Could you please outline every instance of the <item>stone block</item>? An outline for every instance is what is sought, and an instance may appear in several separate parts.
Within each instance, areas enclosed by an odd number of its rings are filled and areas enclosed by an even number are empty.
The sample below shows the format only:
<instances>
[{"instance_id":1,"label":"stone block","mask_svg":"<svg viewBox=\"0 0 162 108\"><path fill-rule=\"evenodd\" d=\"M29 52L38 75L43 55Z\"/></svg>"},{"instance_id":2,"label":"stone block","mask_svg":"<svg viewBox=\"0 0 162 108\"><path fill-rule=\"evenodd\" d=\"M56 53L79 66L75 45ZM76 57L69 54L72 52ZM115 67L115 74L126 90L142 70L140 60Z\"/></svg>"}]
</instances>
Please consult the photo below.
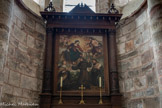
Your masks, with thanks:
<instances>
[{"instance_id":1,"label":"stone block","mask_svg":"<svg viewBox=\"0 0 162 108\"><path fill-rule=\"evenodd\" d=\"M117 38L117 43L119 43L117 44L122 43L126 41L126 36L121 36L123 37Z\"/></svg>"},{"instance_id":2,"label":"stone block","mask_svg":"<svg viewBox=\"0 0 162 108\"><path fill-rule=\"evenodd\" d=\"M157 51L157 56L160 57L162 57L162 46L161 44L158 48L157 46L157 50L156 53Z\"/></svg>"},{"instance_id":3,"label":"stone block","mask_svg":"<svg viewBox=\"0 0 162 108\"><path fill-rule=\"evenodd\" d=\"M142 33L143 43L144 43L150 40L151 37L150 30L149 28L147 29Z\"/></svg>"},{"instance_id":4,"label":"stone block","mask_svg":"<svg viewBox=\"0 0 162 108\"><path fill-rule=\"evenodd\" d=\"M17 24L17 18L14 14L12 17L12 24L13 22L12 26L13 25ZM19 27L19 26L18 25L18 27Z\"/></svg>"},{"instance_id":5,"label":"stone block","mask_svg":"<svg viewBox=\"0 0 162 108\"><path fill-rule=\"evenodd\" d=\"M34 78L22 75L21 78L21 82L20 86L23 88L31 90L37 90L38 85L36 84L38 83L36 78Z\"/></svg>"},{"instance_id":6,"label":"stone block","mask_svg":"<svg viewBox=\"0 0 162 108\"><path fill-rule=\"evenodd\" d=\"M10 43L8 49L8 56L13 57L15 56L15 46Z\"/></svg>"},{"instance_id":7,"label":"stone block","mask_svg":"<svg viewBox=\"0 0 162 108\"><path fill-rule=\"evenodd\" d=\"M28 53L25 53L19 50L16 50L16 58L19 63L22 63L29 64L30 58L27 54Z\"/></svg>"},{"instance_id":8,"label":"stone block","mask_svg":"<svg viewBox=\"0 0 162 108\"><path fill-rule=\"evenodd\" d=\"M126 36L126 41L129 41L134 39L134 37L135 36L131 35L131 33L129 33L123 36Z\"/></svg>"},{"instance_id":9,"label":"stone block","mask_svg":"<svg viewBox=\"0 0 162 108\"><path fill-rule=\"evenodd\" d=\"M131 65L130 61L126 61L128 62L121 62L118 67L119 68L119 72L124 72L129 71L130 67L131 69Z\"/></svg>"},{"instance_id":10,"label":"stone block","mask_svg":"<svg viewBox=\"0 0 162 108\"><path fill-rule=\"evenodd\" d=\"M118 76L120 81L124 80L125 78L125 72L119 72Z\"/></svg>"},{"instance_id":11,"label":"stone block","mask_svg":"<svg viewBox=\"0 0 162 108\"><path fill-rule=\"evenodd\" d=\"M136 92L132 92L131 97L132 99L143 98L145 95L145 91L134 91Z\"/></svg>"},{"instance_id":12,"label":"stone block","mask_svg":"<svg viewBox=\"0 0 162 108\"><path fill-rule=\"evenodd\" d=\"M36 23L36 31L45 35L46 33L46 31L45 26L39 23Z\"/></svg>"},{"instance_id":13,"label":"stone block","mask_svg":"<svg viewBox=\"0 0 162 108\"><path fill-rule=\"evenodd\" d=\"M26 25L32 28L33 29L35 29L35 23L36 23L33 19L28 16L26 16L26 20L25 21Z\"/></svg>"},{"instance_id":14,"label":"stone block","mask_svg":"<svg viewBox=\"0 0 162 108\"><path fill-rule=\"evenodd\" d=\"M22 24L21 29L23 31L32 36L32 35L36 34L36 31L29 27L24 24Z\"/></svg>"},{"instance_id":15,"label":"stone block","mask_svg":"<svg viewBox=\"0 0 162 108\"><path fill-rule=\"evenodd\" d=\"M125 46L126 52L132 51L134 48L134 42L135 41L131 40L127 42L126 42Z\"/></svg>"},{"instance_id":16,"label":"stone block","mask_svg":"<svg viewBox=\"0 0 162 108\"><path fill-rule=\"evenodd\" d=\"M38 78L37 85L37 90L40 91L42 90L42 80L39 80Z\"/></svg>"},{"instance_id":17,"label":"stone block","mask_svg":"<svg viewBox=\"0 0 162 108\"><path fill-rule=\"evenodd\" d=\"M26 65L22 63L20 63L17 67L17 69L19 72L29 76L36 77L36 71L31 69L31 66Z\"/></svg>"},{"instance_id":18,"label":"stone block","mask_svg":"<svg viewBox=\"0 0 162 108\"><path fill-rule=\"evenodd\" d=\"M160 108L160 101L159 97L156 97L152 98L146 98L143 100L145 107L146 108Z\"/></svg>"},{"instance_id":19,"label":"stone block","mask_svg":"<svg viewBox=\"0 0 162 108\"><path fill-rule=\"evenodd\" d=\"M132 37L142 36L142 33L145 29L145 25L144 24L140 26L133 31L131 33Z\"/></svg>"},{"instance_id":20,"label":"stone block","mask_svg":"<svg viewBox=\"0 0 162 108\"><path fill-rule=\"evenodd\" d=\"M10 24L11 22L10 21L11 19L7 16L4 14L0 13L0 23L4 25L7 31L9 31Z\"/></svg>"},{"instance_id":21,"label":"stone block","mask_svg":"<svg viewBox=\"0 0 162 108\"><path fill-rule=\"evenodd\" d=\"M7 64L8 62L8 67L13 70L16 70L18 65L18 63L14 60L10 58L8 58Z\"/></svg>"},{"instance_id":22,"label":"stone block","mask_svg":"<svg viewBox=\"0 0 162 108\"><path fill-rule=\"evenodd\" d=\"M146 93L145 92L146 96L153 96L155 93L154 88L147 88Z\"/></svg>"},{"instance_id":23,"label":"stone block","mask_svg":"<svg viewBox=\"0 0 162 108\"><path fill-rule=\"evenodd\" d=\"M0 83L3 83L4 79L4 73L2 72L0 72Z\"/></svg>"},{"instance_id":24,"label":"stone block","mask_svg":"<svg viewBox=\"0 0 162 108\"><path fill-rule=\"evenodd\" d=\"M17 97L17 103L19 102L22 103L20 102L24 103L27 103L28 101L28 99L20 97Z\"/></svg>"},{"instance_id":25,"label":"stone block","mask_svg":"<svg viewBox=\"0 0 162 108\"><path fill-rule=\"evenodd\" d=\"M133 31L136 27L136 25L134 21L130 23L122 28L122 31L123 35L124 35Z\"/></svg>"},{"instance_id":26,"label":"stone block","mask_svg":"<svg viewBox=\"0 0 162 108\"><path fill-rule=\"evenodd\" d=\"M125 80L125 85L124 83L125 87L125 91L128 92L132 91L136 88L134 88L133 80L131 79L127 79L129 80Z\"/></svg>"},{"instance_id":27,"label":"stone block","mask_svg":"<svg viewBox=\"0 0 162 108\"><path fill-rule=\"evenodd\" d=\"M22 28L22 24L23 24L21 20L17 19L16 24L19 28ZM16 15L15 17L17 18Z\"/></svg>"},{"instance_id":28,"label":"stone block","mask_svg":"<svg viewBox=\"0 0 162 108\"><path fill-rule=\"evenodd\" d=\"M13 86L6 84L4 85L2 91L4 95L4 93L11 94L12 94L13 90Z\"/></svg>"},{"instance_id":29,"label":"stone block","mask_svg":"<svg viewBox=\"0 0 162 108\"><path fill-rule=\"evenodd\" d=\"M0 27L0 31L1 37L0 35L0 40L7 41L8 39L8 32L4 29Z\"/></svg>"},{"instance_id":30,"label":"stone block","mask_svg":"<svg viewBox=\"0 0 162 108\"><path fill-rule=\"evenodd\" d=\"M149 74L147 74L147 80L148 86L153 86L159 83L158 82L158 81L155 73L153 72Z\"/></svg>"},{"instance_id":31,"label":"stone block","mask_svg":"<svg viewBox=\"0 0 162 108\"><path fill-rule=\"evenodd\" d=\"M131 64L132 68L136 68L140 66L141 66L141 58L142 57L138 56L136 57L131 60Z\"/></svg>"},{"instance_id":32,"label":"stone block","mask_svg":"<svg viewBox=\"0 0 162 108\"><path fill-rule=\"evenodd\" d=\"M13 95L18 96L22 96L22 90L23 89L14 87L13 94Z\"/></svg>"},{"instance_id":33,"label":"stone block","mask_svg":"<svg viewBox=\"0 0 162 108\"><path fill-rule=\"evenodd\" d=\"M23 89L23 97L28 98L33 98L32 91L31 90Z\"/></svg>"},{"instance_id":34,"label":"stone block","mask_svg":"<svg viewBox=\"0 0 162 108\"><path fill-rule=\"evenodd\" d=\"M162 31L160 31L155 33L154 32L153 37L154 41L153 41L156 46L157 46L161 45L162 41L162 35L161 37Z\"/></svg>"},{"instance_id":35,"label":"stone block","mask_svg":"<svg viewBox=\"0 0 162 108\"><path fill-rule=\"evenodd\" d=\"M18 47L19 41L17 40L11 35L9 41L9 45L10 43L16 47Z\"/></svg>"},{"instance_id":36,"label":"stone block","mask_svg":"<svg viewBox=\"0 0 162 108\"><path fill-rule=\"evenodd\" d=\"M16 26L14 26L14 37L21 42L25 44L26 44L26 39L27 41L26 35L27 34Z\"/></svg>"},{"instance_id":37,"label":"stone block","mask_svg":"<svg viewBox=\"0 0 162 108\"><path fill-rule=\"evenodd\" d=\"M152 48L151 43L150 45L151 42L150 41L144 44L138 48L139 54L142 54Z\"/></svg>"},{"instance_id":38,"label":"stone block","mask_svg":"<svg viewBox=\"0 0 162 108\"><path fill-rule=\"evenodd\" d=\"M140 70L138 69L134 70L132 70L127 72L126 77L126 78L130 79L128 78L133 78L138 76L140 72Z\"/></svg>"},{"instance_id":39,"label":"stone block","mask_svg":"<svg viewBox=\"0 0 162 108\"><path fill-rule=\"evenodd\" d=\"M40 79L43 79L43 69L38 69L36 72L36 77ZM43 65L42 66L43 68Z\"/></svg>"},{"instance_id":40,"label":"stone block","mask_svg":"<svg viewBox=\"0 0 162 108\"><path fill-rule=\"evenodd\" d=\"M122 60L132 58L130 57L137 56L138 55L138 51L137 50L133 50L133 51L128 53L124 55L118 55L117 59L118 57L118 60Z\"/></svg>"},{"instance_id":41,"label":"stone block","mask_svg":"<svg viewBox=\"0 0 162 108\"><path fill-rule=\"evenodd\" d=\"M20 84L20 73L16 72L10 70L9 83L10 84L18 87Z\"/></svg>"},{"instance_id":42,"label":"stone block","mask_svg":"<svg viewBox=\"0 0 162 108\"><path fill-rule=\"evenodd\" d=\"M1 98L2 102L12 103L16 103L16 97L11 94L4 93L2 96L2 100Z\"/></svg>"},{"instance_id":43,"label":"stone block","mask_svg":"<svg viewBox=\"0 0 162 108\"><path fill-rule=\"evenodd\" d=\"M19 43L18 48L20 51L27 53L27 48L29 48L25 45L21 43Z\"/></svg>"},{"instance_id":44,"label":"stone block","mask_svg":"<svg viewBox=\"0 0 162 108\"><path fill-rule=\"evenodd\" d=\"M37 51L30 48L28 48L27 54L32 57L39 59L41 58L41 53Z\"/></svg>"},{"instance_id":45,"label":"stone block","mask_svg":"<svg viewBox=\"0 0 162 108\"><path fill-rule=\"evenodd\" d=\"M117 45L118 53L119 54L124 54L126 52L125 49L125 43L122 43Z\"/></svg>"},{"instance_id":46,"label":"stone block","mask_svg":"<svg viewBox=\"0 0 162 108\"><path fill-rule=\"evenodd\" d=\"M120 92L123 93L125 92L124 83L123 81L119 81L119 84Z\"/></svg>"},{"instance_id":47,"label":"stone block","mask_svg":"<svg viewBox=\"0 0 162 108\"><path fill-rule=\"evenodd\" d=\"M31 91L32 90L23 89L23 97L27 98L31 100L35 98L35 99L39 97L39 92Z\"/></svg>"},{"instance_id":48,"label":"stone block","mask_svg":"<svg viewBox=\"0 0 162 108\"><path fill-rule=\"evenodd\" d=\"M135 21L136 23L136 27L138 27L142 25L142 23L143 25L146 20L147 22L147 16L146 11L145 11L141 13L140 16L137 17Z\"/></svg>"},{"instance_id":49,"label":"stone block","mask_svg":"<svg viewBox=\"0 0 162 108\"><path fill-rule=\"evenodd\" d=\"M136 99L138 100L133 100L128 102L127 108L145 108L141 99Z\"/></svg>"},{"instance_id":50,"label":"stone block","mask_svg":"<svg viewBox=\"0 0 162 108\"><path fill-rule=\"evenodd\" d=\"M162 27L162 19L161 18L156 20L152 20L150 21L151 23L151 29L153 34L160 31Z\"/></svg>"},{"instance_id":51,"label":"stone block","mask_svg":"<svg viewBox=\"0 0 162 108\"><path fill-rule=\"evenodd\" d=\"M136 36L134 41L134 45L136 49L137 48L143 43L142 36Z\"/></svg>"},{"instance_id":52,"label":"stone block","mask_svg":"<svg viewBox=\"0 0 162 108\"><path fill-rule=\"evenodd\" d=\"M7 83L8 83L9 74L9 70L6 66L4 69L4 82Z\"/></svg>"},{"instance_id":53,"label":"stone block","mask_svg":"<svg viewBox=\"0 0 162 108\"><path fill-rule=\"evenodd\" d=\"M20 9L18 5L14 5L14 10L13 11L14 15L16 15L20 20L25 22L24 18L25 20L26 18L25 12L22 11L22 9Z\"/></svg>"},{"instance_id":54,"label":"stone block","mask_svg":"<svg viewBox=\"0 0 162 108\"><path fill-rule=\"evenodd\" d=\"M9 15L7 16L11 17L13 10L12 12L13 8L13 1L3 0L3 8L2 9L4 14Z\"/></svg>"},{"instance_id":55,"label":"stone block","mask_svg":"<svg viewBox=\"0 0 162 108\"><path fill-rule=\"evenodd\" d=\"M148 63L143 66L142 67L142 73L146 74L144 73L148 72L148 70L152 69L154 67L153 62L150 62Z\"/></svg>"},{"instance_id":56,"label":"stone block","mask_svg":"<svg viewBox=\"0 0 162 108\"><path fill-rule=\"evenodd\" d=\"M138 77L134 79L134 84L137 90L145 88L147 83L146 82L146 76L141 76L143 77Z\"/></svg>"},{"instance_id":57,"label":"stone block","mask_svg":"<svg viewBox=\"0 0 162 108\"><path fill-rule=\"evenodd\" d=\"M45 43L41 41L37 40L36 41L35 45L36 49L37 49L41 51L45 50L44 49Z\"/></svg>"},{"instance_id":58,"label":"stone block","mask_svg":"<svg viewBox=\"0 0 162 108\"><path fill-rule=\"evenodd\" d=\"M35 47L35 38L29 35L28 34L27 41L27 46L33 48Z\"/></svg>"},{"instance_id":59,"label":"stone block","mask_svg":"<svg viewBox=\"0 0 162 108\"><path fill-rule=\"evenodd\" d=\"M41 60L36 58L31 58L30 64L31 63L34 67L38 67L38 65L39 65L43 66L41 64Z\"/></svg>"},{"instance_id":60,"label":"stone block","mask_svg":"<svg viewBox=\"0 0 162 108\"><path fill-rule=\"evenodd\" d=\"M118 38L122 36L122 29L118 28L117 27L116 34L117 39Z\"/></svg>"},{"instance_id":61,"label":"stone block","mask_svg":"<svg viewBox=\"0 0 162 108\"><path fill-rule=\"evenodd\" d=\"M153 57L153 51L151 50L149 50L145 52L141 55L142 63L143 64L150 62L151 59L152 61Z\"/></svg>"},{"instance_id":62,"label":"stone block","mask_svg":"<svg viewBox=\"0 0 162 108\"><path fill-rule=\"evenodd\" d=\"M41 40L43 40L45 43L45 34L40 33L36 32L34 35L35 38Z\"/></svg>"}]
</instances>

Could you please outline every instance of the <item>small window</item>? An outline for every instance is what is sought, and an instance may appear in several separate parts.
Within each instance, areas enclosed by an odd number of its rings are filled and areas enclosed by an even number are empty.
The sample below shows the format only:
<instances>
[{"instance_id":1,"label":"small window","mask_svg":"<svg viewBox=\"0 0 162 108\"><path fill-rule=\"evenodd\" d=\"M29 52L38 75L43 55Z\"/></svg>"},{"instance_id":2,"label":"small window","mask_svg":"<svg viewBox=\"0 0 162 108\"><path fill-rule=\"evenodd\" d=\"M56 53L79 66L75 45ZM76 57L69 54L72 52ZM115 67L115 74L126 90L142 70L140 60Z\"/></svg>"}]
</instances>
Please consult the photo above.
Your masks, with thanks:
<instances>
[{"instance_id":1,"label":"small window","mask_svg":"<svg viewBox=\"0 0 162 108\"><path fill-rule=\"evenodd\" d=\"M96 3L96 0L64 0L63 7L63 12L67 12L71 11L74 7L80 3L82 3L88 5L95 13L96 11L96 5L95 7Z\"/></svg>"}]
</instances>

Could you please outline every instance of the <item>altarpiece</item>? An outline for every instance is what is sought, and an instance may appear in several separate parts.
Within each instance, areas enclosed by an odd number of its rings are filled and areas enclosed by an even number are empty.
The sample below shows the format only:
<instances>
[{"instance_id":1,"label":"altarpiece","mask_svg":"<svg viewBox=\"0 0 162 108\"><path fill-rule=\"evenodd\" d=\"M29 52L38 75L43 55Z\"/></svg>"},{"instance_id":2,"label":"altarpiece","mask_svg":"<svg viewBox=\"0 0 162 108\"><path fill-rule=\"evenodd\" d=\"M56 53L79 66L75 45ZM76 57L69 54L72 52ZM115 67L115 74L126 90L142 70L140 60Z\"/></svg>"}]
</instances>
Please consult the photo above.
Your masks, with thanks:
<instances>
[{"instance_id":1,"label":"altarpiece","mask_svg":"<svg viewBox=\"0 0 162 108\"><path fill-rule=\"evenodd\" d=\"M60 12L56 12L51 2L49 6L41 14L43 18L46 22L46 43L44 69L44 75L42 92L40 96L40 108L79 108L83 107L94 108L121 108L121 95L119 91L119 87L117 67L116 48L116 42L115 31L117 22L120 20L121 16L118 12L113 5L107 14L94 13L87 5L79 4L71 11L68 13ZM85 104L79 104L80 98L80 92L79 87L83 84L85 88L84 93L84 98ZM99 91L99 77L103 78L100 83L102 84L101 90L102 94L103 104L98 104L100 94ZM63 83L62 88L62 96L63 104L58 104L59 99L60 87L60 83ZM62 76L62 82L59 80Z\"/></svg>"}]
</instances>

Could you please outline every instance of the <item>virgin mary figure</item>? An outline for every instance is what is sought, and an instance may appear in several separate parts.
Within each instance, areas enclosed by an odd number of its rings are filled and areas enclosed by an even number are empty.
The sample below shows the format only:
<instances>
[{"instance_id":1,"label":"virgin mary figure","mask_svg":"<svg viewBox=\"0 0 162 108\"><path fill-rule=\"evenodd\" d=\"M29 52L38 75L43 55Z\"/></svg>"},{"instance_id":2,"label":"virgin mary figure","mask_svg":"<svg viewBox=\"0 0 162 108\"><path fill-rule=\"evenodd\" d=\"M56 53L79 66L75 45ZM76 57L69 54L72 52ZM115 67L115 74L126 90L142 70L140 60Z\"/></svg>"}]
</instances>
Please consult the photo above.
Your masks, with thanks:
<instances>
[{"instance_id":1,"label":"virgin mary figure","mask_svg":"<svg viewBox=\"0 0 162 108\"><path fill-rule=\"evenodd\" d=\"M67 49L64 53L64 59L69 62L74 62L78 60L81 56L83 52L83 51L79 44L81 43L79 42L81 41L77 40L75 42L70 44L67 48Z\"/></svg>"}]
</instances>

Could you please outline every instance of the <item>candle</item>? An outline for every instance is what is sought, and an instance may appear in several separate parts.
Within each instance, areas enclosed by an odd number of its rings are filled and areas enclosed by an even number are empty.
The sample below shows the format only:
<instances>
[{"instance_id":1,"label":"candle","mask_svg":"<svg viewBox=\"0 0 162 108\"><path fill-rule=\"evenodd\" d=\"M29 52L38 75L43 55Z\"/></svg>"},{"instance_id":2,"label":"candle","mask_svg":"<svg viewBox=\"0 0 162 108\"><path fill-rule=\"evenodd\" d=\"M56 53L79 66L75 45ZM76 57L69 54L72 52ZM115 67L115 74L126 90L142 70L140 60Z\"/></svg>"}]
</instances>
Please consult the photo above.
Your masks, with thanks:
<instances>
[{"instance_id":1,"label":"candle","mask_svg":"<svg viewBox=\"0 0 162 108\"><path fill-rule=\"evenodd\" d=\"M99 77L99 87L101 87L101 77Z\"/></svg>"},{"instance_id":2,"label":"candle","mask_svg":"<svg viewBox=\"0 0 162 108\"><path fill-rule=\"evenodd\" d=\"M63 83L63 77L61 75L60 82L60 87L62 87Z\"/></svg>"}]
</instances>

